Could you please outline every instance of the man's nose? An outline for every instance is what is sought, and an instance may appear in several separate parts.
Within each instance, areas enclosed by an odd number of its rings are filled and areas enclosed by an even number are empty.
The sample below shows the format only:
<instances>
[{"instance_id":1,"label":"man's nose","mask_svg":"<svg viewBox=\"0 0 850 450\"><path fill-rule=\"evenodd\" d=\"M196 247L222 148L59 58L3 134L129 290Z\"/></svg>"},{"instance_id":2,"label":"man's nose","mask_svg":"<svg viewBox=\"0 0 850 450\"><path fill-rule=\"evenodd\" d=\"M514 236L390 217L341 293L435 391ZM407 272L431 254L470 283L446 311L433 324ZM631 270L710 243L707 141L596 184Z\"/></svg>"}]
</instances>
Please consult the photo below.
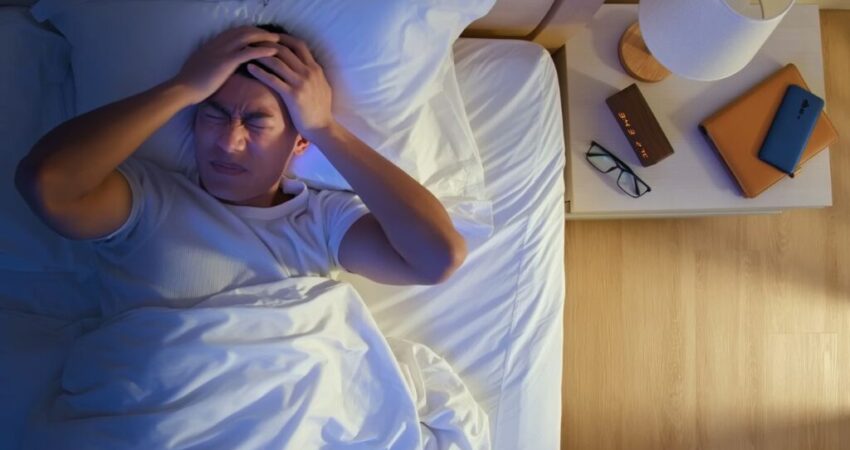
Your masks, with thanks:
<instances>
[{"instance_id":1,"label":"man's nose","mask_svg":"<svg viewBox=\"0 0 850 450\"><path fill-rule=\"evenodd\" d=\"M237 120L231 120L229 124L224 129L220 135L218 141L218 146L223 150L229 153L242 151L245 149L247 137L247 131L243 125Z\"/></svg>"}]
</instances>

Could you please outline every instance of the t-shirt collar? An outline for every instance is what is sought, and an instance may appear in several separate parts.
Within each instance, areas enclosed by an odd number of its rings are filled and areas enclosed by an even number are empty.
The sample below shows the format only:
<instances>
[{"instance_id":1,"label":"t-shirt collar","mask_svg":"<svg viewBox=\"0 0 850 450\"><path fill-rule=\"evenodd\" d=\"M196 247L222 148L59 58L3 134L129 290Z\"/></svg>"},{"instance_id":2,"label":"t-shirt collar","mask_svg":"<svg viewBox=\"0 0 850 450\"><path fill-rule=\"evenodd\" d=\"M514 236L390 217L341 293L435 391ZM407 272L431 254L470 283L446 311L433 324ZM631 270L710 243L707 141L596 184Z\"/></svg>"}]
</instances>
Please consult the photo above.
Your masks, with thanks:
<instances>
[{"instance_id":1,"label":"t-shirt collar","mask_svg":"<svg viewBox=\"0 0 850 450\"><path fill-rule=\"evenodd\" d=\"M269 220L285 216L306 205L308 190L305 184L301 181L284 177L281 180L281 189L286 194L292 194L296 196L283 203L270 207L259 207L238 205L222 204L238 216L246 218L261 219Z\"/></svg>"}]
</instances>

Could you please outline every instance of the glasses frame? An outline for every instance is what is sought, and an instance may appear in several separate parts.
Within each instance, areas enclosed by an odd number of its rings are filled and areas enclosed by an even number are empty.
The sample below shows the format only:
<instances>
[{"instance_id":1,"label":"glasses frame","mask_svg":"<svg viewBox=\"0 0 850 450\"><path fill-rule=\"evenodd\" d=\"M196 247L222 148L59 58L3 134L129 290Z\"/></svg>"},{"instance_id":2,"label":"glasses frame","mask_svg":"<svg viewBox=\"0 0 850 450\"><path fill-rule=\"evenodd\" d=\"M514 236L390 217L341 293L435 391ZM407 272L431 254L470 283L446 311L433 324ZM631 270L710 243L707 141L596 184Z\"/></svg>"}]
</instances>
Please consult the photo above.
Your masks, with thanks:
<instances>
[{"instance_id":1,"label":"glasses frame","mask_svg":"<svg viewBox=\"0 0 850 450\"><path fill-rule=\"evenodd\" d=\"M620 170L617 180L617 187L632 198L639 198L652 190L650 186L633 171L630 167L611 152L595 141L591 141L591 145L585 154L586 159L591 166L599 172L606 174L616 169ZM589 159L593 156L604 156L602 155L590 155L591 150L593 150L594 146L599 148L601 150L615 162L615 165L606 171L600 169ZM642 183L646 188L646 191L637 195L634 195L624 189L620 184L620 179L625 171L634 177L636 192L640 192L638 182Z\"/></svg>"}]
</instances>

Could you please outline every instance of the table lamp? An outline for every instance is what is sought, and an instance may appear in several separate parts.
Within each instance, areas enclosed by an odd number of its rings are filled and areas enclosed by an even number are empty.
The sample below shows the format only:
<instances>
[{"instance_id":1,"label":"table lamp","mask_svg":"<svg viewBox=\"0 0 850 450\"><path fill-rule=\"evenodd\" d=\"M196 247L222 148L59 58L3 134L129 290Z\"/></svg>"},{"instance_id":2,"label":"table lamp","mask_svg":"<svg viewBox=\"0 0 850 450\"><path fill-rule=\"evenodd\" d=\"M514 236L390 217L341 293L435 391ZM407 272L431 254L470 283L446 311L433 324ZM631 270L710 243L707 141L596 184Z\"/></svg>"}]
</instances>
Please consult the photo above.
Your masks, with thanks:
<instances>
[{"instance_id":1,"label":"table lamp","mask_svg":"<svg viewBox=\"0 0 850 450\"><path fill-rule=\"evenodd\" d=\"M749 63L793 4L793 0L782 0L782 8L774 8L773 14L764 14L767 0L761 0L762 18L754 18L741 13L742 6L733 7L728 0L641 0L639 4L639 19L625 31L620 40L619 49L620 62L627 73L638 80L650 82L659 81L667 77L671 72L688 79L707 81L718 80L735 74Z\"/></svg>"}]
</instances>

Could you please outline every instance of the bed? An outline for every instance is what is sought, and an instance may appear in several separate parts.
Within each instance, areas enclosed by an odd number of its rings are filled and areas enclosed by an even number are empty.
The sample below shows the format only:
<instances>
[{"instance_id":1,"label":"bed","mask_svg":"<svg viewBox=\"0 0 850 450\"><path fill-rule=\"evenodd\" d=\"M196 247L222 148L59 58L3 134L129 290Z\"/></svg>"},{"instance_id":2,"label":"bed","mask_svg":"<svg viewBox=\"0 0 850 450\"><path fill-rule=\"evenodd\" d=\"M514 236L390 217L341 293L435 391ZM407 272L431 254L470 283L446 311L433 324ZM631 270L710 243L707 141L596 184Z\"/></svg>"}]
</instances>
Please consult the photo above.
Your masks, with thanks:
<instances>
[{"instance_id":1,"label":"bed","mask_svg":"<svg viewBox=\"0 0 850 450\"><path fill-rule=\"evenodd\" d=\"M549 53L595 11L599 1L580 1L532 2L521 17L509 13L517 8L504 1L466 31L467 36L455 41L452 50L458 83L474 137L479 147L488 198L492 200L493 235L472 247L466 262L447 283L435 286L395 287L380 285L348 273L339 276L356 288L383 335L422 343L449 362L488 417L493 449L558 449L560 441L564 287L564 126L556 70ZM73 341L97 325L97 305L90 302L98 287L96 274L84 270L66 271L69 266L85 267L90 255L66 240L44 241L44 225L27 213L11 184L15 161L4 161L3 210L16 213L2 217L0 245L0 365L3 369L0 396L4 401L0 416L0 448L16 448L26 422L57 390L65 359ZM67 69L68 45L56 32L32 20L26 7L0 7L0 26L6 54L21 62L23 49L36 49L40 55L28 64L18 64L16 72L1 72L3 95L20 110L3 109L0 121L8 155L21 155L46 131L74 114L73 78ZM57 262L53 268L31 263L36 260ZM11 79L27 81L13 87Z\"/></svg>"}]
</instances>

